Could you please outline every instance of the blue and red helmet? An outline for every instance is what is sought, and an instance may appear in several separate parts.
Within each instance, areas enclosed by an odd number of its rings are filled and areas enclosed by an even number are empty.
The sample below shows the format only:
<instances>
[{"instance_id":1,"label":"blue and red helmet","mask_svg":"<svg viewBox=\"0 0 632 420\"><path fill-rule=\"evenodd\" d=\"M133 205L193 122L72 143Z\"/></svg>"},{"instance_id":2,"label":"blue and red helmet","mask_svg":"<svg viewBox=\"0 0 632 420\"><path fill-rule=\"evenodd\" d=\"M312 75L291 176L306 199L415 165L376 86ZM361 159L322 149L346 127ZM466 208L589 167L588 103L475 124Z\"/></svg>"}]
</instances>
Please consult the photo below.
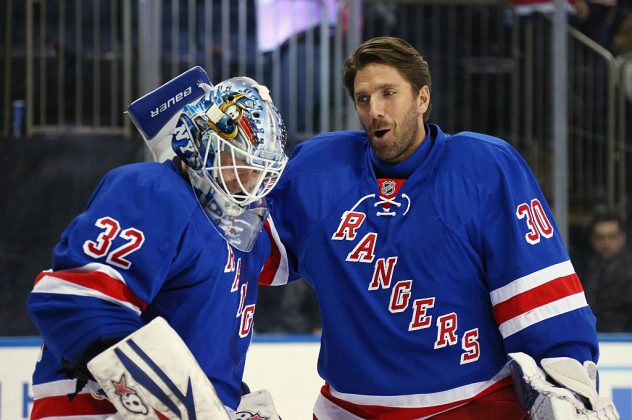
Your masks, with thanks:
<instances>
[{"instance_id":1,"label":"blue and red helmet","mask_svg":"<svg viewBox=\"0 0 632 420\"><path fill-rule=\"evenodd\" d=\"M272 102L268 89L248 77L238 77L226 80L212 87L205 85L206 94L198 100L184 107L172 137L172 148L186 166L190 181L203 208L211 220L218 225L229 242L236 234L235 230L243 229L244 218L248 218L248 223L254 223L257 219L264 219L267 214L262 199L276 184L284 169L288 159L284 151L287 140L287 132L280 114ZM238 238L242 245L233 243L238 249L247 250L243 238ZM246 240L251 247L255 240Z\"/></svg>"}]
</instances>

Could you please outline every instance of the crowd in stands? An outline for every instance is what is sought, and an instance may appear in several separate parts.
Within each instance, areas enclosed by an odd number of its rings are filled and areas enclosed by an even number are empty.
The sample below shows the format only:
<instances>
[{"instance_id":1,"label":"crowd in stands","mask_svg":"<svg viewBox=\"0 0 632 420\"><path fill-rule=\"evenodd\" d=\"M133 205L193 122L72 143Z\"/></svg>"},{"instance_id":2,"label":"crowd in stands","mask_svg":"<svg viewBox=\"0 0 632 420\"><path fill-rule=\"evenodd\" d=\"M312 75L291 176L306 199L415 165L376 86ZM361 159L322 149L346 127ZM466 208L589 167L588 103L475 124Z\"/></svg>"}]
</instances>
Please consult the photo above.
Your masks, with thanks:
<instances>
[{"instance_id":1,"label":"crowd in stands","mask_svg":"<svg viewBox=\"0 0 632 420\"><path fill-rule=\"evenodd\" d=\"M572 260L583 286L587 300L597 320L597 331L602 332L632 332L632 253L626 242L628 230L624 219L617 211L606 210L595 212L587 231L588 247L575 253Z\"/></svg>"},{"instance_id":2,"label":"crowd in stands","mask_svg":"<svg viewBox=\"0 0 632 420\"><path fill-rule=\"evenodd\" d=\"M609 50L615 55L621 55L632 51L632 0L569 0L567 4L569 23L603 47ZM555 4L553 0L513 0L512 4L518 15L525 17L538 13L548 14L554 12Z\"/></svg>"}]
</instances>

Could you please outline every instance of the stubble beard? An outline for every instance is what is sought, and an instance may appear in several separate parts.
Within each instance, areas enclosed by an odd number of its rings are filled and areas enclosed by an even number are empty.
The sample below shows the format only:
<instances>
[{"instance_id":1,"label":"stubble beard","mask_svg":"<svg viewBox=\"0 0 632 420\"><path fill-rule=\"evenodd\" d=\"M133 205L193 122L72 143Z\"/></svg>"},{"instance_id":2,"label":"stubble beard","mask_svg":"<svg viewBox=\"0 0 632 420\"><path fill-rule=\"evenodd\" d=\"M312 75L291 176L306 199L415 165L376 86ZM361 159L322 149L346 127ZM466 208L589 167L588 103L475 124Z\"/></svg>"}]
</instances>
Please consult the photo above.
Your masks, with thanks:
<instances>
[{"instance_id":1,"label":"stubble beard","mask_svg":"<svg viewBox=\"0 0 632 420\"><path fill-rule=\"evenodd\" d=\"M399 163L412 154L416 142L420 134L418 126L418 117L414 103L402 120L400 124L396 123L392 124L391 129L392 141L390 144L377 146L374 141L373 129L370 131L364 127L367 132L371 147L377 157L381 160L391 164Z\"/></svg>"}]
</instances>

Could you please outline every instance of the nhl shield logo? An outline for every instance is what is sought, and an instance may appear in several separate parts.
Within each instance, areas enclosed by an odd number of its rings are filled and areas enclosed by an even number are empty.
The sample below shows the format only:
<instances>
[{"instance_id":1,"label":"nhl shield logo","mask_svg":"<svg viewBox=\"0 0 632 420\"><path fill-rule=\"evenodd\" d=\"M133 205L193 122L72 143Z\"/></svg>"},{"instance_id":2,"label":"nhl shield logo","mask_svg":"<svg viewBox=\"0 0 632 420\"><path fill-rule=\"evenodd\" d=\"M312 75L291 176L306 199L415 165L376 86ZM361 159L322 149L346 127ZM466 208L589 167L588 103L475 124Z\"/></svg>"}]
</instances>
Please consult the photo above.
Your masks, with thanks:
<instances>
[{"instance_id":1,"label":"nhl shield logo","mask_svg":"<svg viewBox=\"0 0 632 420\"><path fill-rule=\"evenodd\" d=\"M382 182L381 190L381 194L384 196L388 196L386 197L393 195L395 191L396 185L395 181L389 180Z\"/></svg>"}]
</instances>

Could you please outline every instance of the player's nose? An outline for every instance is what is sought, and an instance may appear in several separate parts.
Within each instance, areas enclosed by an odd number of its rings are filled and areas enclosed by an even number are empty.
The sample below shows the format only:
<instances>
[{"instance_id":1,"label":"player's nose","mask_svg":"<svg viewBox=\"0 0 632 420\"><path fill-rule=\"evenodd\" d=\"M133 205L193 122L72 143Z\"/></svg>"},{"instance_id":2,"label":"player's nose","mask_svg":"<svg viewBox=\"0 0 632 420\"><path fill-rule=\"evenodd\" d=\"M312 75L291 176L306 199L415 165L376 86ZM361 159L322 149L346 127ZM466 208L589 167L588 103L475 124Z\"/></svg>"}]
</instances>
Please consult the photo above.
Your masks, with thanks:
<instances>
[{"instance_id":1,"label":"player's nose","mask_svg":"<svg viewBox=\"0 0 632 420\"><path fill-rule=\"evenodd\" d=\"M250 191L256 183L258 179L258 172L253 169L240 169L238 172L240 181L246 190Z\"/></svg>"},{"instance_id":2,"label":"player's nose","mask_svg":"<svg viewBox=\"0 0 632 420\"><path fill-rule=\"evenodd\" d=\"M369 116L370 116L372 120L379 119L383 118L385 115L384 105L382 101L376 98L371 98L371 100L369 106Z\"/></svg>"}]
</instances>

